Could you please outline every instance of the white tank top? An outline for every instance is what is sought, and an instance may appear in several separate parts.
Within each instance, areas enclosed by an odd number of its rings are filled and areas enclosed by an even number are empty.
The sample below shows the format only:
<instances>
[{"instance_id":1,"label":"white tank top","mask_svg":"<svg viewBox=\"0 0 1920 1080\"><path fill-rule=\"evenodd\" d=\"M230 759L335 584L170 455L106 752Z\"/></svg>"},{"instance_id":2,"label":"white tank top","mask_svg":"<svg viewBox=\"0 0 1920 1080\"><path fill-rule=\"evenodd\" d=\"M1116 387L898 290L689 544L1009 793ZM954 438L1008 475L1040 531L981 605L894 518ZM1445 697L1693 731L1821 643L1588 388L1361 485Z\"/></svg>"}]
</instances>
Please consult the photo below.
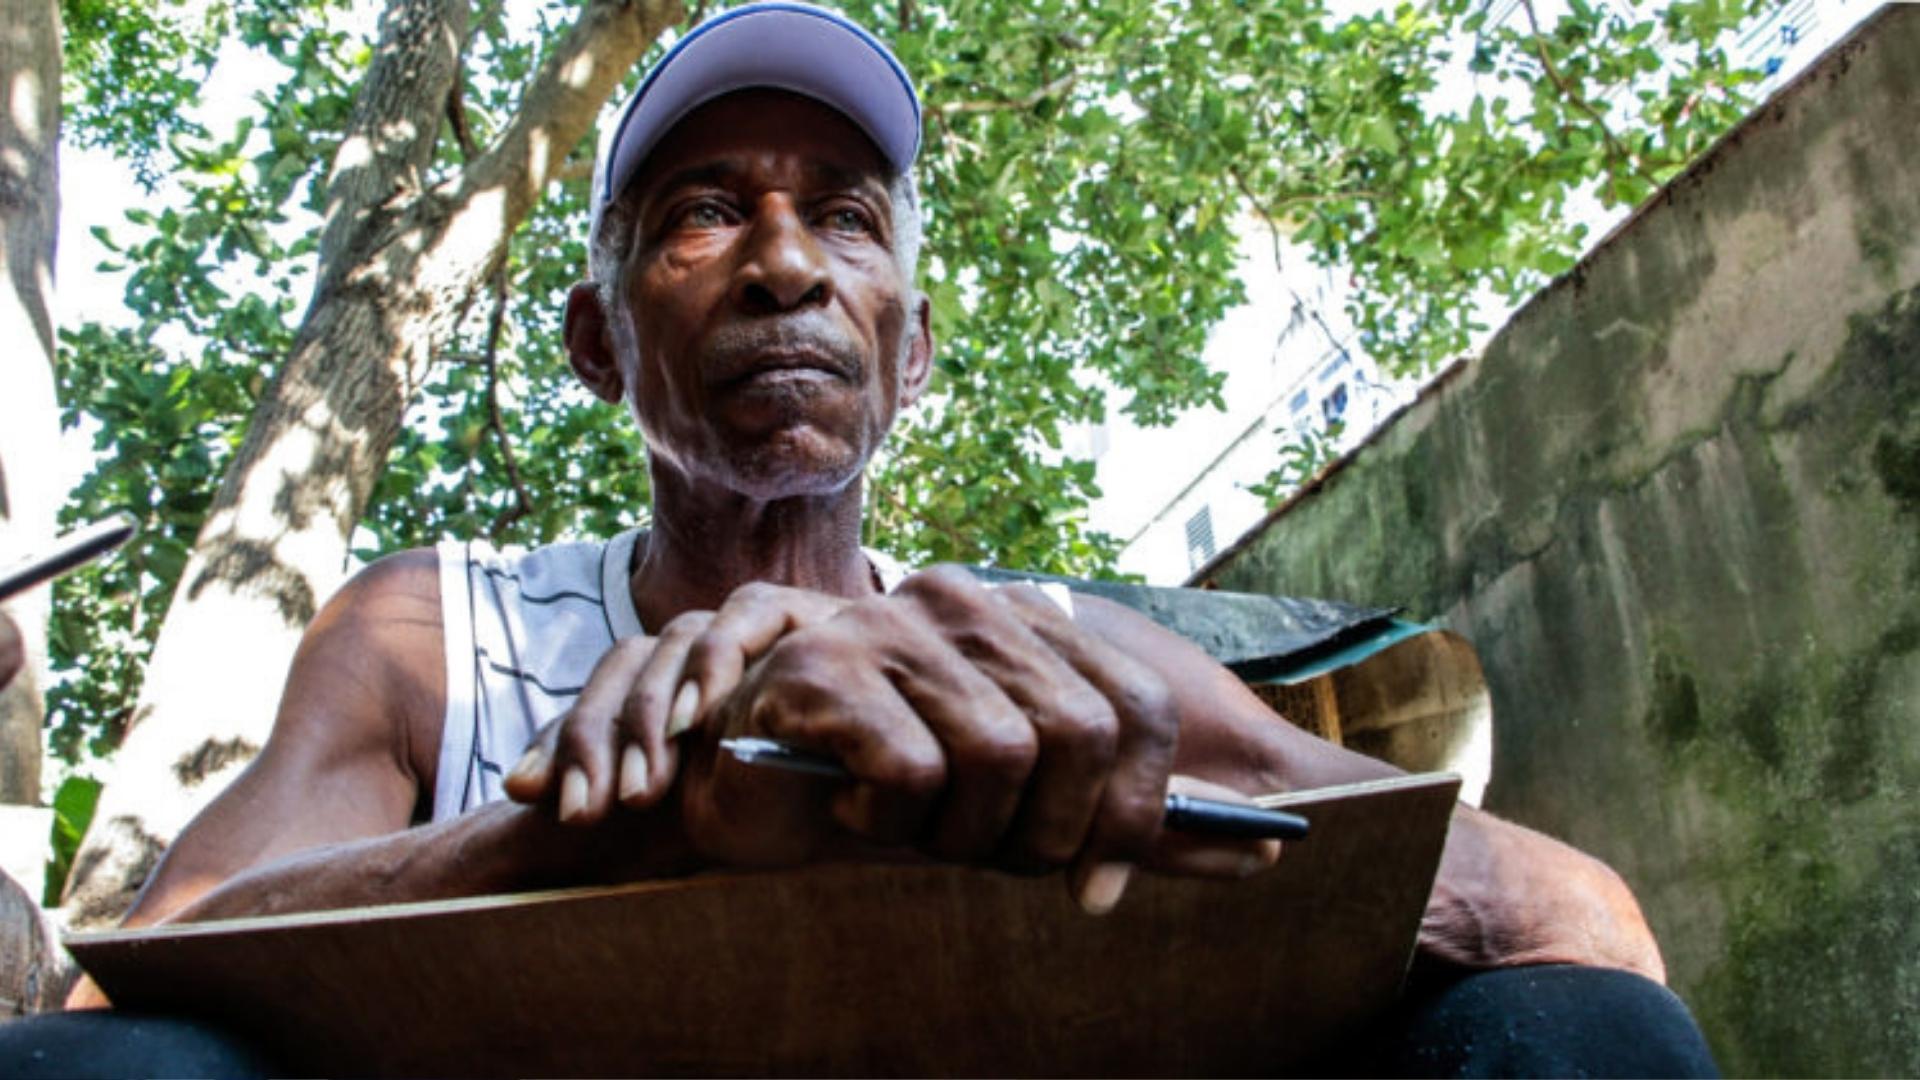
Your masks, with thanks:
<instances>
[{"instance_id":1,"label":"white tank top","mask_svg":"<svg viewBox=\"0 0 1920 1080\"><path fill-rule=\"evenodd\" d=\"M444 820L504 797L502 781L541 727L573 705L598 660L615 641L644 633L628 585L635 543L644 530L632 529L604 542L561 543L533 549L495 549L483 542L444 541L438 545L447 696L433 804L433 821ZM904 575L898 563L877 552L867 551L882 586L890 592Z\"/></svg>"}]
</instances>

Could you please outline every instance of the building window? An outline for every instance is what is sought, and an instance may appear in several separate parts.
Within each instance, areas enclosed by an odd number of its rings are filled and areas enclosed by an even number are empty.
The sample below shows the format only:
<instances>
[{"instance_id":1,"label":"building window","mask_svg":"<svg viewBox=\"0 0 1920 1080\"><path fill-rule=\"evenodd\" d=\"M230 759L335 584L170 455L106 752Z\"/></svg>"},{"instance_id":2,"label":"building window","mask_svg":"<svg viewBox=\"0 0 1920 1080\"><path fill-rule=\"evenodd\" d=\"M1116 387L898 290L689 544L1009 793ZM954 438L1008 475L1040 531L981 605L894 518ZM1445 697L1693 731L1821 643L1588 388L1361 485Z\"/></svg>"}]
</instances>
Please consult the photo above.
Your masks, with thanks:
<instances>
[{"instance_id":1,"label":"building window","mask_svg":"<svg viewBox=\"0 0 1920 1080\"><path fill-rule=\"evenodd\" d=\"M1103 457L1111 447L1111 430L1105 422L1092 426L1089 435L1089 457L1096 461Z\"/></svg>"},{"instance_id":2,"label":"building window","mask_svg":"<svg viewBox=\"0 0 1920 1080\"><path fill-rule=\"evenodd\" d=\"M1185 528L1190 569L1196 569L1210 559L1216 551L1210 512L1210 507L1203 505L1198 512L1188 519Z\"/></svg>"},{"instance_id":3,"label":"building window","mask_svg":"<svg viewBox=\"0 0 1920 1080\"><path fill-rule=\"evenodd\" d=\"M1348 391L1344 382L1335 387L1321 402L1321 408L1324 420L1330 424L1340 421L1344 415L1348 404Z\"/></svg>"}]
</instances>

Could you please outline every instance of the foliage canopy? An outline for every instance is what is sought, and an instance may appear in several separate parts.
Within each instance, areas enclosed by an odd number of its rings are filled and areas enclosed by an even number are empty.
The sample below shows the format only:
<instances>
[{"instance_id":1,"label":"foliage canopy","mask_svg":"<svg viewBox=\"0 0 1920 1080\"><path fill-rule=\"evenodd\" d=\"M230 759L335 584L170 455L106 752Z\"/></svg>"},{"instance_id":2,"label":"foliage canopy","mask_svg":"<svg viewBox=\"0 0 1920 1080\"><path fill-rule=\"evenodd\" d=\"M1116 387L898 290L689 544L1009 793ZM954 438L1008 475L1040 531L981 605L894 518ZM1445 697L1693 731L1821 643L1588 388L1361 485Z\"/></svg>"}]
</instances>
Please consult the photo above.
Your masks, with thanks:
<instances>
[{"instance_id":1,"label":"foliage canopy","mask_svg":"<svg viewBox=\"0 0 1920 1080\"><path fill-rule=\"evenodd\" d=\"M953 559L1082 574L1110 568L1117 544L1083 525L1094 469L1060 452L1062 430L1117 408L1145 424L1220 402L1221 378L1198 361L1210 327L1242 297L1233 252L1250 219L1351 273L1361 345L1394 370L1416 371L1464 348L1478 291L1514 300L1571 266L1584 238L1564 212L1584 192L1616 205L1644 199L1747 107L1722 44L1756 7L1700 0L1629 14L1575 0L1557 21L1541 26L1529 0L1495 23L1486 4L1457 0L1340 15L1319 0L897 0L851 0L839 6L885 35L920 81L928 112L921 181L930 220L922 283L933 298L940 362L929 405L906 420L871 482L870 541L911 561ZM71 760L110 749L129 722L142 668L216 484L239 443L249 413L291 345L312 280L325 175L372 52L372 19L348 0L65 0L68 140L108 148L129 162L153 197L98 233L125 272L131 329L87 322L64 331L60 382L66 422L94 430L99 463L70 498L69 521L127 507L146 527L127 557L61 584L51 642L62 680L49 704L55 751ZM552 187L513 241L507 264L418 391L357 540L365 555L467 534L528 543L614 531L645 512L644 452L625 419L572 384L560 355L559 320L565 290L584 270L585 146L570 180ZM494 134L575 2L478 0L470 24L463 85L443 117L436 169L451 170ZM276 72L232 130L208 130L193 107L215 66L246 51ZM1435 107L1440 72L1466 40L1477 84L1464 104Z\"/></svg>"}]
</instances>

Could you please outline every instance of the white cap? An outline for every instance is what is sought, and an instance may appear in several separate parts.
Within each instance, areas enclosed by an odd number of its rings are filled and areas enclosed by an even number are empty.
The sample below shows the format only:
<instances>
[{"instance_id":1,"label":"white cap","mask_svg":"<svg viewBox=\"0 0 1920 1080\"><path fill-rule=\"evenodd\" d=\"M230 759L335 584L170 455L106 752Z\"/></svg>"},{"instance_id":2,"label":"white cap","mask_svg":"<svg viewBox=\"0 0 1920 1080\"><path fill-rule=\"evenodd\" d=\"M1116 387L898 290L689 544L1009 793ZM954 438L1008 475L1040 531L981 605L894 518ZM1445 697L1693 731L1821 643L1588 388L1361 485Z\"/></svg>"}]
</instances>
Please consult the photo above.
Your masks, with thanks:
<instances>
[{"instance_id":1,"label":"white cap","mask_svg":"<svg viewBox=\"0 0 1920 1080\"><path fill-rule=\"evenodd\" d=\"M597 236L603 208L627 186L657 142L677 123L705 103L735 90L773 87L814 98L846 115L872 139L897 176L907 172L918 152L921 134L920 104L910 78L895 56L869 32L841 15L806 3L760 2L718 13L688 32L651 69L602 140L596 160L591 200L592 236Z\"/></svg>"}]
</instances>

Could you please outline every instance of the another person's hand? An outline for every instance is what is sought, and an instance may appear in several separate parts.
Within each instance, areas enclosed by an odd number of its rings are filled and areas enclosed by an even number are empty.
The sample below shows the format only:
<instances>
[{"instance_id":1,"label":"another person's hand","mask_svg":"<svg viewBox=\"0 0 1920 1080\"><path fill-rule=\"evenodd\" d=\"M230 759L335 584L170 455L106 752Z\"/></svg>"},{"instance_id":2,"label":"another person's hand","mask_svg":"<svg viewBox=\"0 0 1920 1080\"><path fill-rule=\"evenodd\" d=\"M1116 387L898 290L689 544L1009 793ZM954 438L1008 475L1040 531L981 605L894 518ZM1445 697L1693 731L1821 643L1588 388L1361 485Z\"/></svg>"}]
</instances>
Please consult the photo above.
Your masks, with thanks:
<instances>
[{"instance_id":1,"label":"another person's hand","mask_svg":"<svg viewBox=\"0 0 1920 1080\"><path fill-rule=\"evenodd\" d=\"M17 626L6 613L0 611L0 689L4 689L24 666L25 660L23 640Z\"/></svg>"}]
</instances>

